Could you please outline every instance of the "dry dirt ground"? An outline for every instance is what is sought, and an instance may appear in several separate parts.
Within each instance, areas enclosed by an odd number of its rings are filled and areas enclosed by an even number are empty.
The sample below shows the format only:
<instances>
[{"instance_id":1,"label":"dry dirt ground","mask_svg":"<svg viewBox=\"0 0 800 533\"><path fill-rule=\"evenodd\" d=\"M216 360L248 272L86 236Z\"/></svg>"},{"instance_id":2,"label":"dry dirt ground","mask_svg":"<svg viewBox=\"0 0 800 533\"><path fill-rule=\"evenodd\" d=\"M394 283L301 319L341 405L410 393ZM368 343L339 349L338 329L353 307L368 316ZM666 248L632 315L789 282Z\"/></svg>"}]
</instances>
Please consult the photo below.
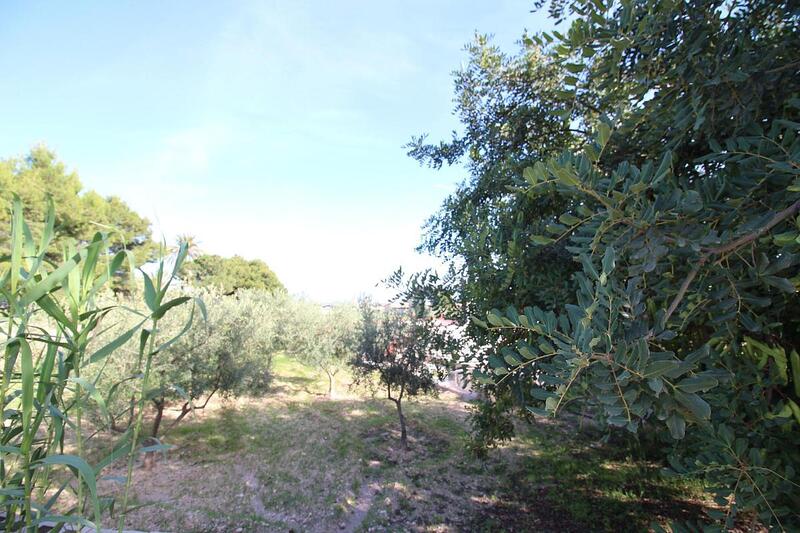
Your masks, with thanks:
<instances>
[{"instance_id":1,"label":"dry dirt ground","mask_svg":"<svg viewBox=\"0 0 800 533\"><path fill-rule=\"evenodd\" d=\"M175 446L149 471L137 466L133 486L133 505L140 506L128 514L125 525L131 529L174 532L359 531L532 531L643 530L653 521L699 517L706 502L701 487L689 482L661 477L658 466L634 460L592 440L575 437L575 427L552 423L520 428L520 437L479 461L465 453L467 404L451 393L411 402L407 406L410 446L408 451L400 450L394 405L366 392L349 391L344 377L333 400L320 393L326 386L313 371L285 358L277 359L275 384L263 399L218 400L177 427L164 441ZM103 493L120 494L120 484L112 478L125 475L122 463L103 473L110 477L98 486Z\"/></svg>"}]
</instances>

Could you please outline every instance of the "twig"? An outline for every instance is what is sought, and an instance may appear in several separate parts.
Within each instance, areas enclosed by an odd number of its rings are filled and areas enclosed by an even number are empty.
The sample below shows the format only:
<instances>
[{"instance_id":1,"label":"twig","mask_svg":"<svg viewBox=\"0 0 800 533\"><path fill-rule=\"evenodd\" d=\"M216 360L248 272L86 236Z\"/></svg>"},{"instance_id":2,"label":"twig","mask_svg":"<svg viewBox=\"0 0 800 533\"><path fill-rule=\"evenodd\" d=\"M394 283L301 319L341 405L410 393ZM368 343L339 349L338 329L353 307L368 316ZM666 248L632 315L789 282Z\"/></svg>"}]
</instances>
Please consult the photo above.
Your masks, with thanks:
<instances>
[{"instance_id":1,"label":"twig","mask_svg":"<svg viewBox=\"0 0 800 533\"><path fill-rule=\"evenodd\" d=\"M675 311L680 302L684 297L690 285L699 272L699 271L711 256L728 253L757 239L765 234L781 222L790 217L800 210L800 199L787 208L775 214L765 225L750 233L734 240L724 245L708 249L700 258L697 263L684 280L667 310L664 321L665 323Z\"/></svg>"}]
</instances>

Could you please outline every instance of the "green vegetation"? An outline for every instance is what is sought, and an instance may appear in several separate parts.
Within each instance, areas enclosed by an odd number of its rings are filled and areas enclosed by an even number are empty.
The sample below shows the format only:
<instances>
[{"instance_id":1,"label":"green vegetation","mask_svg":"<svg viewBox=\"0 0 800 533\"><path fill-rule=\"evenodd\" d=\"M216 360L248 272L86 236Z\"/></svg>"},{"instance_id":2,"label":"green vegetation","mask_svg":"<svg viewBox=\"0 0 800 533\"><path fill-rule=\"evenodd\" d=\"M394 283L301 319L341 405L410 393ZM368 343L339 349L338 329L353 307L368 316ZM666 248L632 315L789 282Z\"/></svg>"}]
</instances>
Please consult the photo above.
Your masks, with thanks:
<instances>
[{"instance_id":1,"label":"green vegetation","mask_svg":"<svg viewBox=\"0 0 800 533\"><path fill-rule=\"evenodd\" d=\"M161 349L162 356L152 363L150 384L147 397L155 416L147 434L155 440L176 425L194 410L204 408L214 395L226 396L248 394L257 395L265 391L270 379L271 356L279 347L278 341L281 318L278 314L287 300L284 294L273 294L255 290L242 290L233 295L223 295L213 291L204 290L194 294L206 307L204 320L192 320L193 309L177 309L160 321L159 326L162 336L177 339ZM133 406L129 401L137 384L131 379L138 363L138 338L131 338L128 342L117 347L113 356L103 363L90 366L86 371L100 391L104 391L105 403L111 417L111 429L125 432L133 421ZM105 329L104 336L115 338L134 326L140 316L129 311L145 311L136 301L121 299L117 303L126 310L110 311L106 317L106 322L113 325ZM166 429L161 425L166 409L177 409L177 416Z\"/></svg>"},{"instance_id":2,"label":"green vegetation","mask_svg":"<svg viewBox=\"0 0 800 533\"><path fill-rule=\"evenodd\" d=\"M144 295L147 308L134 326L120 336L107 342L98 342L104 318L113 308L96 306L96 297L122 266L127 256L124 252L114 253L106 236L97 232L87 245L76 248L73 242L65 240L63 261L52 263L49 258L55 236L56 210L50 201L37 240L25 221L22 201L15 194L12 200L9 254L0 258L0 293L3 297L0 328L2 332L4 361L0 398L3 421L0 443L3 455L0 465L2 519L6 531L36 531L42 521L93 525L85 516L92 517L99 527L103 509L110 503L98 494L95 481L99 473L113 461L127 456L129 465L121 508L123 515L127 506L133 460L142 449L136 440L142 425L144 401L152 361L162 343L157 331L158 322L170 310L191 301L186 297L169 300L164 298L172 277L164 277L162 265L155 280L146 277L148 289ZM103 460L91 465L85 461L88 429L84 416L94 402L107 419L105 404L92 381L82 373L87 365L107 360L120 343L134 335L139 335L137 375L139 393L130 400L138 405L136 421ZM65 498L72 498L72 506L63 515L58 513ZM75 453L66 453L65 444L67 433L74 442ZM64 480L55 473L63 467L75 476ZM183 250L178 253L176 268L185 254Z\"/></svg>"},{"instance_id":3,"label":"green vegetation","mask_svg":"<svg viewBox=\"0 0 800 533\"><path fill-rule=\"evenodd\" d=\"M404 398L435 393L437 381L441 381L449 368L448 335L437 327L430 317L421 314L416 310L376 309L371 300L362 300L360 304L361 318L360 345L352 362L353 370L356 374L358 382L372 383L373 378L377 380L376 388L395 404L401 432L400 441L403 448L407 448L407 431L403 405Z\"/></svg>"},{"instance_id":4,"label":"green vegetation","mask_svg":"<svg viewBox=\"0 0 800 533\"><path fill-rule=\"evenodd\" d=\"M410 155L435 167L465 159L471 176L428 222L423 248L455 262L448 277L432 279L419 293L442 303L463 323L476 316L467 333L476 345L492 349L473 352L473 381L485 388L492 406L477 411L476 426L487 446L510 437L509 409L552 416L571 412L592 418L612 436L630 432L676 472L708 480L722 509L712 513L719 526L729 528L743 522L790 529L800 527L800 485L796 482L800 451L794 444L800 429L800 360L797 356L800 214L800 80L797 76L799 20L791 2L656 1L610 2L578 0L551 2L552 16L572 18L568 31L523 36L520 55L508 58L481 37L469 49L470 63L456 75L457 108L465 133L435 146L418 137L410 145Z\"/></svg>"},{"instance_id":5,"label":"green vegetation","mask_svg":"<svg viewBox=\"0 0 800 533\"><path fill-rule=\"evenodd\" d=\"M328 378L328 394L331 398L334 394L334 383L336 375L347 366L357 351L359 318L358 310L354 305L342 304L325 309L311 302L298 300L288 303L282 319L283 323L282 344L284 350L308 365L322 370Z\"/></svg>"},{"instance_id":6,"label":"green vegetation","mask_svg":"<svg viewBox=\"0 0 800 533\"><path fill-rule=\"evenodd\" d=\"M518 441L503 447L485 461L464 456L463 447L470 426L465 422L466 404L450 393L408 401L409 450L397 449L398 431L394 406L362 389L344 393L351 378L345 371L337 375L337 398L328 399L326 374L283 353L273 357L273 377L269 394L262 398L212 401L205 410L193 413L169 435L169 469L137 472L136 501L148 505L129 514L128 527L169 531L259 531L268 530L329 531L343 526L358 531L448 530L465 531L530 530L587 530L602 524L620 531L640 531L651 522L701 514L707 505L701 485L664 475L651 462L624 455L619 446L598 444L595 433L577 434L573 420L520 425ZM113 489L114 483L102 482L101 487ZM642 507L641 500L653 503Z\"/></svg>"},{"instance_id":7,"label":"green vegetation","mask_svg":"<svg viewBox=\"0 0 800 533\"><path fill-rule=\"evenodd\" d=\"M239 289L256 289L270 291L283 291L284 287L277 277L262 260L247 260L239 256L227 258L216 255L200 255L185 264L182 275L188 282L201 287L215 287L228 294L232 293Z\"/></svg>"},{"instance_id":8,"label":"green vegetation","mask_svg":"<svg viewBox=\"0 0 800 533\"><path fill-rule=\"evenodd\" d=\"M264 261L203 254L192 235L179 236L169 273L164 262L131 274L157 254L148 223L120 200L82 191L80 180L42 146L24 158L0 161L0 286L0 327L4 357L0 388L0 517L6 531L36 531L44 521L93 527L114 519L118 526L193 531L246 529L355 530L602 530L800 529L800 354L800 76L800 16L792 1L551 0L550 16L570 21L568 31L522 35L519 53L508 57L481 35L467 49L468 63L455 74L456 112L464 128L449 141L429 145L424 135L411 139L409 155L432 168L464 162L469 176L427 222L421 248L447 263L447 271L392 275L385 283L398 292L393 307L363 302L327 308L291 297ZM472 405L450 392L437 396L441 380L453 369L480 395ZM159 453L170 458L163 469L138 468L152 465Z\"/></svg>"},{"instance_id":9,"label":"green vegetation","mask_svg":"<svg viewBox=\"0 0 800 533\"><path fill-rule=\"evenodd\" d=\"M154 258L158 248L151 238L150 223L129 208L120 198L114 197L103 198L94 191L84 191L78 175L67 170L64 164L58 161L54 153L44 146L37 146L32 149L26 157L0 160L0 202L4 206L0 213L0 226L9 228L11 221L10 207L14 194L20 197L33 238L39 240L45 229L46 214L51 201L55 209L55 218L47 252L50 259L60 258L64 246L71 242L90 242L99 231L105 234L108 250L113 253L123 250L130 252L130 259L136 267ZM128 275L129 269L122 269L111 281L115 289L130 290ZM0 231L0 254L8 254L10 250L10 234Z\"/></svg>"}]
</instances>

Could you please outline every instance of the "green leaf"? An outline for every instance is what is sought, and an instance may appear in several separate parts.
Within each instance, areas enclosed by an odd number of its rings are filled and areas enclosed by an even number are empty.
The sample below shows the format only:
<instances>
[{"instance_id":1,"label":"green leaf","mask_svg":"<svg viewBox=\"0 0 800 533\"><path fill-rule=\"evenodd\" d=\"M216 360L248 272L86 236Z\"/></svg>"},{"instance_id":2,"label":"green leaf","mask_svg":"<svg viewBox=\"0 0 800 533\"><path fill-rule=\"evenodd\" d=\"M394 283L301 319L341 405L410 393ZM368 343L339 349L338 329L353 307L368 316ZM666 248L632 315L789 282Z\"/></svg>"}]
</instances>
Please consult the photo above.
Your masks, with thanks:
<instances>
[{"instance_id":1,"label":"green leaf","mask_svg":"<svg viewBox=\"0 0 800 533\"><path fill-rule=\"evenodd\" d=\"M561 224L552 224L552 223L546 225L546 231L552 234L558 235L564 232L568 229L567 227Z\"/></svg>"},{"instance_id":2,"label":"green leaf","mask_svg":"<svg viewBox=\"0 0 800 533\"><path fill-rule=\"evenodd\" d=\"M61 455L57 454L48 456L36 462L33 466L36 468L49 465L63 465L68 467L79 475L89 490L93 505L96 523L100 524L100 508L99 501L97 497L96 482L94 470L90 466L84 459L74 455Z\"/></svg>"},{"instance_id":3,"label":"green leaf","mask_svg":"<svg viewBox=\"0 0 800 533\"><path fill-rule=\"evenodd\" d=\"M530 238L532 242L537 245L548 245L556 241L555 239L541 235L535 235Z\"/></svg>"},{"instance_id":4,"label":"green leaf","mask_svg":"<svg viewBox=\"0 0 800 533\"><path fill-rule=\"evenodd\" d=\"M606 248L602 261L602 269L604 274L608 275L614 270L615 266L615 252L613 246L609 245Z\"/></svg>"},{"instance_id":5,"label":"green leaf","mask_svg":"<svg viewBox=\"0 0 800 533\"><path fill-rule=\"evenodd\" d=\"M548 341L544 339L540 339L538 343L538 347L544 354L549 355L555 353L556 351L552 344L548 342Z\"/></svg>"},{"instance_id":6,"label":"green leaf","mask_svg":"<svg viewBox=\"0 0 800 533\"><path fill-rule=\"evenodd\" d=\"M564 64L564 66L568 71L574 74L580 74L584 69L585 68L583 64L577 63L568 63Z\"/></svg>"},{"instance_id":7,"label":"green leaf","mask_svg":"<svg viewBox=\"0 0 800 533\"><path fill-rule=\"evenodd\" d=\"M40 299L41 297L50 292L58 286L82 260L82 253L77 253L65 262L54 271L28 289L20 300L20 304L24 307Z\"/></svg>"},{"instance_id":8,"label":"green leaf","mask_svg":"<svg viewBox=\"0 0 800 533\"><path fill-rule=\"evenodd\" d=\"M672 360L658 360L656 361L651 361L647 366L645 372L645 377L652 378L660 377L677 368L679 364L678 361Z\"/></svg>"},{"instance_id":9,"label":"green leaf","mask_svg":"<svg viewBox=\"0 0 800 533\"><path fill-rule=\"evenodd\" d=\"M666 423L671 435L673 439L679 440L685 438L685 428L686 426L685 419L677 413L673 413L667 418Z\"/></svg>"},{"instance_id":10,"label":"green leaf","mask_svg":"<svg viewBox=\"0 0 800 533\"><path fill-rule=\"evenodd\" d=\"M792 351L789 356L791 365L792 377L795 395L800 397L800 356L797 351L793 350Z\"/></svg>"},{"instance_id":11,"label":"green leaf","mask_svg":"<svg viewBox=\"0 0 800 533\"><path fill-rule=\"evenodd\" d=\"M798 237L798 232L794 231L790 231L782 233L773 235L773 240L776 245L781 247L786 246L793 245Z\"/></svg>"},{"instance_id":12,"label":"green leaf","mask_svg":"<svg viewBox=\"0 0 800 533\"><path fill-rule=\"evenodd\" d=\"M12 203L11 245L11 254L10 277L11 293L15 295L20 278L20 272L22 264L23 246L24 242L23 231L23 209L20 197L14 192Z\"/></svg>"},{"instance_id":13,"label":"green leaf","mask_svg":"<svg viewBox=\"0 0 800 533\"><path fill-rule=\"evenodd\" d=\"M559 217L559 221L568 226L574 226L580 223L581 219L569 214L564 213Z\"/></svg>"},{"instance_id":14,"label":"green leaf","mask_svg":"<svg viewBox=\"0 0 800 533\"><path fill-rule=\"evenodd\" d=\"M772 286L790 294L793 294L797 291L794 285L789 279L773 276L764 276L763 279L768 285Z\"/></svg>"},{"instance_id":15,"label":"green leaf","mask_svg":"<svg viewBox=\"0 0 800 533\"><path fill-rule=\"evenodd\" d=\"M611 127L607 124L603 122L599 122L597 126L597 141L600 147L601 151L605 148L611 135Z\"/></svg>"},{"instance_id":16,"label":"green leaf","mask_svg":"<svg viewBox=\"0 0 800 533\"><path fill-rule=\"evenodd\" d=\"M31 349L27 341L23 339L18 339L20 350L21 375L22 385L22 413L23 431L27 437L32 438L32 435L28 435L32 419L34 391L34 372Z\"/></svg>"},{"instance_id":17,"label":"green leaf","mask_svg":"<svg viewBox=\"0 0 800 533\"><path fill-rule=\"evenodd\" d=\"M150 276L142 270L139 271L143 274L144 286L144 296L146 304L151 311L151 312L155 312L158 307L157 301L157 292Z\"/></svg>"},{"instance_id":18,"label":"green leaf","mask_svg":"<svg viewBox=\"0 0 800 533\"><path fill-rule=\"evenodd\" d=\"M575 173L573 169L560 166L556 166L553 171L557 179L563 184L571 187L575 187L579 185L580 181L578 177Z\"/></svg>"},{"instance_id":19,"label":"green leaf","mask_svg":"<svg viewBox=\"0 0 800 533\"><path fill-rule=\"evenodd\" d=\"M523 361L517 357L515 353L508 351L510 352L505 352L504 359L508 365L512 366L512 367L520 365Z\"/></svg>"},{"instance_id":20,"label":"green leaf","mask_svg":"<svg viewBox=\"0 0 800 533\"><path fill-rule=\"evenodd\" d=\"M154 311L153 316L154 319L159 319L163 317L169 310L175 307L183 304L191 300L192 298L187 296L183 296L174 299L162 305L156 310Z\"/></svg>"},{"instance_id":21,"label":"green leaf","mask_svg":"<svg viewBox=\"0 0 800 533\"><path fill-rule=\"evenodd\" d=\"M537 178L536 173L532 167L526 167L523 171L523 177L529 184L534 185L538 182Z\"/></svg>"},{"instance_id":22,"label":"green leaf","mask_svg":"<svg viewBox=\"0 0 800 533\"><path fill-rule=\"evenodd\" d=\"M474 316L472 316L471 319L473 323L480 327L484 329L488 329L490 327L489 326L485 321L481 320Z\"/></svg>"},{"instance_id":23,"label":"green leaf","mask_svg":"<svg viewBox=\"0 0 800 533\"><path fill-rule=\"evenodd\" d=\"M704 392L718 386L718 381L713 377L706 375L698 375L694 376L688 377L680 381L676 386L686 393L692 393L702 391Z\"/></svg>"},{"instance_id":24,"label":"green leaf","mask_svg":"<svg viewBox=\"0 0 800 533\"><path fill-rule=\"evenodd\" d=\"M787 403L792 411L792 412L797 423L800 425L800 406L797 405L793 400L789 399Z\"/></svg>"},{"instance_id":25,"label":"green leaf","mask_svg":"<svg viewBox=\"0 0 800 533\"><path fill-rule=\"evenodd\" d=\"M662 158L659 166L655 173L655 176L652 183L656 183L660 181L669 174L671 173L672 167L672 151L667 151Z\"/></svg>"},{"instance_id":26,"label":"green leaf","mask_svg":"<svg viewBox=\"0 0 800 533\"><path fill-rule=\"evenodd\" d=\"M146 320L143 320L130 329L125 332L93 353L89 358L89 363L95 363L103 359L120 348L130 340L135 333L135 332L139 330Z\"/></svg>"},{"instance_id":27,"label":"green leaf","mask_svg":"<svg viewBox=\"0 0 800 533\"><path fill-rule=\"evenodd\" d=\"M492 310L487 313L487 319L490 325L497 327L501 327L504 326L500 312L497 310Z\"/></svg>"},{"instance_id":28,"label":"green leaf","mask_svg":"<svg viewBox=\"0 0 800 533\"><path fill-rule=\"evenodd\" d=\"M664 386L664 382L660 379L656 378L651 378L653 379L648 379L648 387L652 390L658 397L662 391Z\"/></svg>"},{"instance_id":29,"label":"green leaf","mask_svg":"<svg viewBox=\"0 0 800 533\"><path fill-rule=\"evenodd\" d=\"M106 420L110 420L110 416L107 409L105 400L92 382L83 377L71 376L67 380L81 386L97 404L102 415Z\"/></svg>"},{"instance_id":30,"label":"green leaf","mask_svg":"<svg viewBox=\"0 0 800 533\"><path fill-rule=\"evenodd\" d=\"M689 411L698 421L710 419L711 410L709 404L699 396L693 393L684 393L679 390L675 390L674 393L675 399Z\"/></svg>"}]
</instances>

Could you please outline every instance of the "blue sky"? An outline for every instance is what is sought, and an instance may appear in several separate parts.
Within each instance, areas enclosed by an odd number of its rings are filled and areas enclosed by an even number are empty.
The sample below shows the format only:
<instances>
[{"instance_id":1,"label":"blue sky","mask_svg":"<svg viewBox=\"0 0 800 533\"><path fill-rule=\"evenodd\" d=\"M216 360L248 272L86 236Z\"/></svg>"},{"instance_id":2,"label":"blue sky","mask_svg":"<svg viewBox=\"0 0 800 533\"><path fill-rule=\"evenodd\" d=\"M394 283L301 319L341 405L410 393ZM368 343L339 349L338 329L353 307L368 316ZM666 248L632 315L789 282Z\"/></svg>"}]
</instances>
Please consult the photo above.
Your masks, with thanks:
<instances>
[{"instance_id":1,"label":"blue sky","mask_svg":"<svg viewBox=\"0 0 800 533\"><path fill-rule=\"evenodd\" d=\"M460 168L433 172L407 157L402 147L412 136L427 131L433 139L445 138L459 125L452 113L452 72L464 59L463 46L477 32L494 34L496 43L511 52L524 29L539 30L550 26L543 12L531 13L531 0L285 2L255 1L4 2L0 8L0 65L6 81L0 85L0 157L18 156L39 141L51 146L68 166L78 172L85 186L106 195L118 195L152 222L155 233L171 242L178 233L195 234L206 252L265 259L291 291L322 301L345 300L369 291L398 265L413 270L432 263L414 252L423 222L463 177Z\"/></svg>"}]
</instances>

